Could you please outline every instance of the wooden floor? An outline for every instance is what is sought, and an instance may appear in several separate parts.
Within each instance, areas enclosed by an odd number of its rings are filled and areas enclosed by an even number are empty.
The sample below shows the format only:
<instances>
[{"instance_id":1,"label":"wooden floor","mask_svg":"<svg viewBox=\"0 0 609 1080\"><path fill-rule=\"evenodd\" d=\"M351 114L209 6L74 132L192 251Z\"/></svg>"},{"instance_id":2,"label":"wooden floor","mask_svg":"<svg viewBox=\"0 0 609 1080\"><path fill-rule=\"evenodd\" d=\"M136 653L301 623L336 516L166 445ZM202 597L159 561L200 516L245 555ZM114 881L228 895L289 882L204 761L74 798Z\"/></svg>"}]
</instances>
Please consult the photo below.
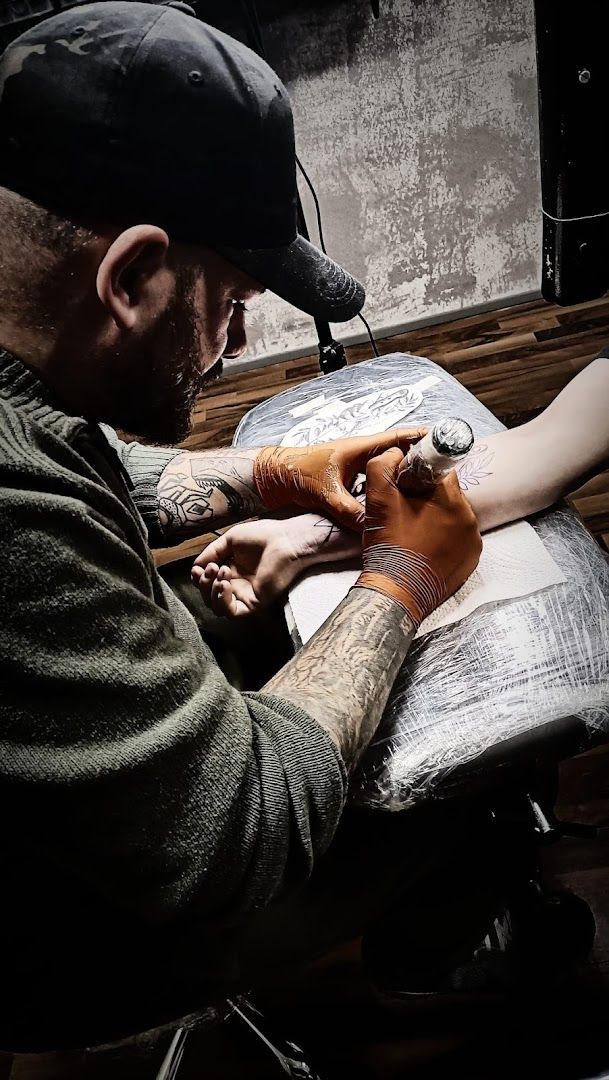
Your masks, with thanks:
<instances>
[{"instance_id":1,"label":"wooden floor","mask_svg":"<svg viewBox=\"0 0 609 1080\"><path fill-rule=\"evenodd\" d=\"M593 954L576 985L539 998L525 1015L455 1009L406 1018L385 1012L373 1000L360 971L357 941L327 958L258 1003L279 1021L285 1034L308 1047L324 1080L396 1080L400 1078L487 1080L506 1077L577 1080L609 1072L609 751L605 747L562 764L557 808L560 816L600 827L597 839L564 839L545 853L545 868L558 885L568 885L589 902L597 920L597 933ZM609 343L609 298L564 310L538 302L422 329L378 342L381 354L400 351L424 355L443 365L510 427L531 417L551 401L569 379ZM228 445L239 420L257 402L319 374L316 356L224 378L198 404L193 434L186 444L191 449ZM271 1080L285 1075L269 1052L239 1020L231 1019L220 1027L192 1035L178 1080ZM154 1080L167 1044L166 1038L154 1047L141 1042L129 1049L87 1056L0 1059L0 1080ZM575 504L599 542L609 549L609 475L606 471L575 494ZM157 555L159 563L200 549L200 540ZM368 345L347 349L350 364L371 356Z\"/></svg>"}]
</instances>

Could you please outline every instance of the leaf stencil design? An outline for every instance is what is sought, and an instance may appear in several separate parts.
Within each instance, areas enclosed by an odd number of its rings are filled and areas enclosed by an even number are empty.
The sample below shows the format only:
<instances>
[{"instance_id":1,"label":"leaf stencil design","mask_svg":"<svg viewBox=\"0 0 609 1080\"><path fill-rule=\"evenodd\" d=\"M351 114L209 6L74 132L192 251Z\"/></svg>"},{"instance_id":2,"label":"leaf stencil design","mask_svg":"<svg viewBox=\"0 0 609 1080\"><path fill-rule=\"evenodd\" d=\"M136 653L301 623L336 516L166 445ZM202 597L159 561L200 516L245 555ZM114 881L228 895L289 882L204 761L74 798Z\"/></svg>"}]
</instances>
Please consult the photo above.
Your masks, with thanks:
<instances>
[{"instance_id":1,"label":"leaf stencil design","mask_svg":"<svg viewBox=\"0 0 609 1080\"><path fill-rule=\"evenodd\" d=\"M476 486L479 486L481 480L486 477L492 475L493 470L490 468L496 453L485 444L480 444L475 446L462 463L456 469L461 490L465 492Z\"/></svg>"}]
</instances>

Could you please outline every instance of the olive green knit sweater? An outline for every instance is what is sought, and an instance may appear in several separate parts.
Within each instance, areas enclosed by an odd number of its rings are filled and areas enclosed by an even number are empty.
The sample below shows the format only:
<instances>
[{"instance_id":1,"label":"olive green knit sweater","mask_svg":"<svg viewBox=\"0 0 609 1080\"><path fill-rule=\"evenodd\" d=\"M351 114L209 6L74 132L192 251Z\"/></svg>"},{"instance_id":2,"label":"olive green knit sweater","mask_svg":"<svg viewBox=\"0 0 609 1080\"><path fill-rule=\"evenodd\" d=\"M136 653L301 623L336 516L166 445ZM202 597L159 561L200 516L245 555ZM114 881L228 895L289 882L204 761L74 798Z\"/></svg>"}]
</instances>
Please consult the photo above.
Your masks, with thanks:
<instances>
[{"instance_id":1,"label":"olive green knit sweater","mask_svg":"<svg viewBox=\"0 0 609 1080\"><path fill-rule=\"evenodd\" d=\"M288 701L262 693L241 694L229 685L185 610L156 573L148 546L160 543L155 495L159 474L176 451L129 446L57 408L36 376L11 355L0 351L0 810L4 885L0 926L4 987L13 987L0 1012L5 1042L43 1044L64 1020L69 1028L80 1009L85 1019L104 1007L110 981L116 1007L138 1009L145 996L167 999L161 1011L170 1013L228 977L225 943L234 937L233 928L278 894L303 882L333 836L344 801L345 773L333 743L311 717ZM163 991L150 991L157 978Z\"/></svg>"}]
</instances>

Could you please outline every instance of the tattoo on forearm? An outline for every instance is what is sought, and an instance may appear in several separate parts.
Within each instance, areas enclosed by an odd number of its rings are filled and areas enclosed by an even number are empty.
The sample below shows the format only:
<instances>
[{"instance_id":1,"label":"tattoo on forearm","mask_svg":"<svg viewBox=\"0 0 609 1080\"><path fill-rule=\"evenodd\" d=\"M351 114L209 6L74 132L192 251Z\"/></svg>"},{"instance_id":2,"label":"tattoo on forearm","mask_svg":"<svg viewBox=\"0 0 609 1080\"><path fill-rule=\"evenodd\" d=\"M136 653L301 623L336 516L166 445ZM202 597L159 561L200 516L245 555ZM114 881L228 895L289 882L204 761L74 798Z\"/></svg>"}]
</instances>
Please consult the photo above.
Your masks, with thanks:
<instances>
[{"instance_id":1,"label":"tattoo on forearm","mask_svg":"<svg viewBox=\"0 0 609 1080\"><path fill-rule=\"evenodd\" d=\"M354 767L376 731L391 689L415 633L415 628L408 614L394 601L369 589L355 587L309 642L265 687L265 691L279 695L301 706L320 723L337 745L348 768Z\"/></svg>"},{"instance_id":2,"label":"tattoo on forearm","mask_svg":"<svg viewBox=\"0 0 609 1080\"><path fill-rule=\"evenodd\" d=\"M320 537L319 542L321 548L329 544L330 540L337 536L344 536L347 531L341 527L324 517L320 517L313 525L314 528L320 530ZM352 489L352 493L362 505L365 505L365 495L366 483L365 476L362 476Z\"/></svg>"},{"instance_id":3,"label":"tattoo on forearm","mask_svg":"<svg viewBox=\"0 0 609 1080\"><path fill-rule=\"evenodd\" d=\"M315 529L320 531L320 535L319 542L320 546L324 546L328 544L331 539L335 536L342 533L343 531L340 527L331 521L322 517L317 520L313 526Z\"/></svg>"},{"instance_id":4,"label":"tattoo on forearm","mask_svg":"<svg viewBox=\"0 0 609 1080\"><path fill-rule=\"evenodd\" d=\"M175 538L194 534L198 531L211 531L233 522L255 516L262 509L253 478L253 453L229 448L221 452L201 454L186 452L175 457L164 469L158 484L159 518L164 536Z\"/></svg>"},{"instance_id":5,"label":"tattoo on forearm","mask_svg":"<svg viewBox=\"0 0 609 1080\"><path fill-rule=\"evenodd\" d=\"M490 467L495 457L495 451L491 449L485 444L476 444L464 460L458 465L456 470L461 490L466 492L473 487L479 486L483 478L493 475L493 471Z\"/></svg>"}]
</instances>

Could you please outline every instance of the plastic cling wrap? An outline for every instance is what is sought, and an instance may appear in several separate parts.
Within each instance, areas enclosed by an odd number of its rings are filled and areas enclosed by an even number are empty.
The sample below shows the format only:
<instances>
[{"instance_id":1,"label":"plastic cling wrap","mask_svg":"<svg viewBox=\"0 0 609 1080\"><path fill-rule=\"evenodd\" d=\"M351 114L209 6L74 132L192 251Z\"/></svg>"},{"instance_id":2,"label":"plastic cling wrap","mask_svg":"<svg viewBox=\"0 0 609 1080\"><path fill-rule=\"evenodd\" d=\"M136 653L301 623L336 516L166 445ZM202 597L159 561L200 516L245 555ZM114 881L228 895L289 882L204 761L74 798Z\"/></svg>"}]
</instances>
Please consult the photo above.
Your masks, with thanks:
<instances>
[{"instance_id":1,"label":"plastic cling wrap","mask_svg":"<svg viewBox=\"0 0 609 1080\"><path fill-rule=\"evenodd\" d=\"M481 755L543 728L543 738L552 739L552 728L570 716L580 718L592 734L609 731L609 563L575 514L562 506L529 520L566 580L529 596L487 605L457 623L441 627L414 642L397 679L378 732L351 787L356 801L389 809L403 809L426 798L443 796L464 779ZM290 390L255 408L243 420L234 439L238 445L303 444L344 435L381 430L397 425L429 424L446 415L459 416L471 423L476 439L503 428L496 418L451 376L424 358L393 355L343 370Z\"/></svg>"}]
</instances>

